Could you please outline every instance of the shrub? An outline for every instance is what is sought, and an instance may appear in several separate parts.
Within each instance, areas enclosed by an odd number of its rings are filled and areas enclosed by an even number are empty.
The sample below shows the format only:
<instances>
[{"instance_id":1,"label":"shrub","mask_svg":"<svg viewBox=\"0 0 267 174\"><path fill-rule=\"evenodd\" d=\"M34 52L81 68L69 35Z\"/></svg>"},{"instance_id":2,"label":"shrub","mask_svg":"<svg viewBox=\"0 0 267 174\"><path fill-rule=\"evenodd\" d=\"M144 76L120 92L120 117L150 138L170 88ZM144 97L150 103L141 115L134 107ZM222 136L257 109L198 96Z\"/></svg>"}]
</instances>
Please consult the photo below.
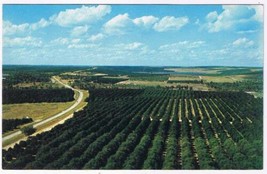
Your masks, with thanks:
<instances>
[{"instance_id":1,"label":"shrub","mask_svg":"<svg viewBox=\"0 0 267 174\"><path fill-rule=\"evenodd\" d=\"M28 126L21 128L22 133L23 133L28 136L28 135L32 135L35 131L36 133L36 128L33 128L33 126Z\"/></svg>"}]
</instances>

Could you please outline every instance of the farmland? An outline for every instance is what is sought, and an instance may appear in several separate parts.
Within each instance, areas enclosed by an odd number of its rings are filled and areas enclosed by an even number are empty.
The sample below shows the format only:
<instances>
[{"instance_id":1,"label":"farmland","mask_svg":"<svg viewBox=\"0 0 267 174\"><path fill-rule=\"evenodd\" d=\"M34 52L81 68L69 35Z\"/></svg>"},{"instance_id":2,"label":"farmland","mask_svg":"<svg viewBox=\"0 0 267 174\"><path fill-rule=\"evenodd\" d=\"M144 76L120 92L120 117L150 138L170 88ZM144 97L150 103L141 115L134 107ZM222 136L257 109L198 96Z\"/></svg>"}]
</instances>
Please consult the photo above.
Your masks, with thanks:
<instances>
[{"instance_id":1,"label":"farmland","mask_svg":"<svg viewBox=\"0 0 267 174\"><path fill-rule=\"evenodd\" d=\"M56 74L63 81L70 84L75 88L89 91L90 95L87 99L88 105L81 110L74 113L73 117L49 131L40 133L35 136L29 136L27 140L22 140L13 147L2 151L2 163L4 169L263 169L263 98L251 95L248 91L262 93L263 89L262 71L254 68L235 68L231 67L203 68L185 68L186 74L179 74L183 68L175 71L171 68L151 67L84 67L82 68L62 69ZM12 81L13 88L17 89L16 84ZM235 81L228 77L235 77Z\"/></svg>"},{"instance_id":2,"label":"farmland","mask_svg":"<svg viewBox=\"0 0 267 174\"><path fill-rule=\"evenodd\" d=\"M231 93L223 93L180 90L122 89L97 89L90 91L89 106L83 111L77 112L73 118L69 119L66 123L55 128L49 132L37 135L7 151L3 151L4 159L4 168L63 169L177 169L258 169L262 167L262 107L262 99L256 99L248 94L235 92ZM13 160L8 161L11 155Z\"/></svg>"}]
</instances>

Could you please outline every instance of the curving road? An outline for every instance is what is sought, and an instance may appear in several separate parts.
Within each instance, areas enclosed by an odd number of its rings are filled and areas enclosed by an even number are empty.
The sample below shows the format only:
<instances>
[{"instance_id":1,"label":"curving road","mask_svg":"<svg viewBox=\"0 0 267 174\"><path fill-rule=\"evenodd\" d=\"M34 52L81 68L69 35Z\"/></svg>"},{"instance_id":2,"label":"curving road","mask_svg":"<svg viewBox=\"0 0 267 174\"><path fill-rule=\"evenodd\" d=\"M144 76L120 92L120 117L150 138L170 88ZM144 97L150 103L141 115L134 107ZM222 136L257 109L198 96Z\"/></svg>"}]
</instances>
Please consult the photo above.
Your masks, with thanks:
<instances>
[{"instance_id":1,"label":"curving road","mask_svg":"<svg viewBox=\"0 0 267 174\"><path fill-rule=\"evenodd\" d=\"M83 92L79 90L75 89L70 86L66 84L65 84L59 80L55 77L53 76L52 78L59 83L67 88L74 90L72 91L77 91L79 94L78 98L74 104L70 107L55 115L41 121L37 123L33 124L34 129L35 128L44 124L46 124L46 123L51 121L52 120L62 116L63 115L70 111L76 107L82 102L83 96ZM2 138L2 142L3 142L14 137L19 135L23 133L19 130L7 136L3 137Z\"/></svg>"}]
</instances>

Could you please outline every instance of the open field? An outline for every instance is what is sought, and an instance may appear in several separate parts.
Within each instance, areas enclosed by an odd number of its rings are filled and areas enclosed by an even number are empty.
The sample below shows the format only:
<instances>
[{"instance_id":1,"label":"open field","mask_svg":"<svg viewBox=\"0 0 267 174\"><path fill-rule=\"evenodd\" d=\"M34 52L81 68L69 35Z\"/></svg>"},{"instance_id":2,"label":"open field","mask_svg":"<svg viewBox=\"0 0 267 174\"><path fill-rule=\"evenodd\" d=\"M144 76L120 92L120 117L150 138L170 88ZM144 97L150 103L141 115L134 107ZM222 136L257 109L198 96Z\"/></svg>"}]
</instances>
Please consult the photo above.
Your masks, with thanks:
<instances>
[{"instance_id":1,"label":"open field","mask_svg":"<svg viewBox=\"0 0 267 174\"><path fill-rule=\"evenodd\" d=\"M11 104L3 105L3 119L22 118L26 116L30 117L35 121L41 120L46 118L52 115L54 115L71 106L74 102L68 102L64 103L31 103L15 104Z\"/></svg>"},{"instance_id":2,"label":"open field","mask_svg":"<svg viewBox=\"0 0 267 174\"><path fill-rule=\"evenodd\" d=\"M190 81L191 80L201 80L201 77L199 76L191 76L187 75L189 76L179 75L173 75L169 76L169 79L167 80L182 80L180 81L186 80Z\"/></svg>"},{"instance_id":3,"label":"open field","mask_svg":"<svg viewBox=\"0 0 267 174\"><path fill-rule=\"evenodd\" d=\"M201 76L202 79L206 82L216 82L221 83L226 82L231 83L239 81L241 81L253 78L253 76L249 75L233 75L231 76Z\"/></svg>"},{"instance_id":4,"label":"open field","mask_svg":"<svg viewBox=\"0 0 267 174\"><path fill-rule=\"evenodd\" d=\"M237 81L241 80L234 77L228 76L218 76L220 77L214 76L201 76L202 79L206 82L220 82L218 83L223 82L229 82L231 83Z\"/></svg>"},{"instance_id":5,"label":"open field","mask_svg":"<svg viewBox=\"0 0 267 174\"><path fill-rule=\"evenodd\" d=\"M59 124L65 123L64 122L64 121L73 117L73 113L81 110L88 104L86 100L89 96L89 95L88 91L82 90L81 90L83 94L82 102L79 104L73 109L59 117L52 120L46 123L36 127L36 132L34 135L47 131L51 130L51 129ZM8 149L10 147L14 147L15 144L20 142L22 140L26 140L27 138L28 137L23 134L19 134L19 135L2 142L2 145L4 149ZM39 122L42 120L44 120L49 118L53 115L49 115L45 118L43 118L39 120L35 120L33 121L35 122L20 126L21 127L23 127L29 125L33 125L37 122ZM18 130L13 130L15 131L8 132L3 135L3 137L4 137L13 133L17 131ZM69 107L62 109L64 110L70 107L75 102L69 102L72 103ZM58 110L60 111L54 114L55 115L63 110ZM76 100L77 96L77 94L75 97ZM46 107L44 110L47 109ZM55 104L57 104L56 102Z\"/></svg>"},{"instance_id":6,"label":"open field","mask_svg":"<svg viewBox=\"0 0 267 174\"><path fill-rule=\"evenodd\" d=\"M186 73L198 73L203 74L201 73L208 74L218 74L219 69L207 68L165 68L164 70L177 72Z\"/></svg>"}]
</instances>

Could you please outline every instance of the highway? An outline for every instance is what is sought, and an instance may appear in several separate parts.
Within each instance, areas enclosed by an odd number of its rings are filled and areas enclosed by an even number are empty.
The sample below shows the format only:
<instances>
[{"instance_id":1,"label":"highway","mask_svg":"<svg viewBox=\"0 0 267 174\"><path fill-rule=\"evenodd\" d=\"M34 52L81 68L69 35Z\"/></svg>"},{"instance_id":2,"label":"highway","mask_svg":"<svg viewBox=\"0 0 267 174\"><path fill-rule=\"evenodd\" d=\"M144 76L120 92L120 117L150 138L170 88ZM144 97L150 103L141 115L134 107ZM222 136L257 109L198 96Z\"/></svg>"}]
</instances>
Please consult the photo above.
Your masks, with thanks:
<instances>
[{"instance_id":1,"label":"highway","mask_svg":"<svg viewBox=\"0 0 267 174\"><path fill-rule=\"evenodd\" d=\"M45 124L67 113L76 107L82 102L83 96L83 92L77 89L75 89L70 86L66 84L65 84L55 77L53 75L52 79L53 79L59 83L67 88L72 89L74 92L77 91L79 95L78 94L78 99L76 101L73 105L57 114L43 120L34 124L33 125L34 128L36 128ZM2 143L23 133L19 130L15 132L2 138Z\"/></svg>"}]
</instances>

